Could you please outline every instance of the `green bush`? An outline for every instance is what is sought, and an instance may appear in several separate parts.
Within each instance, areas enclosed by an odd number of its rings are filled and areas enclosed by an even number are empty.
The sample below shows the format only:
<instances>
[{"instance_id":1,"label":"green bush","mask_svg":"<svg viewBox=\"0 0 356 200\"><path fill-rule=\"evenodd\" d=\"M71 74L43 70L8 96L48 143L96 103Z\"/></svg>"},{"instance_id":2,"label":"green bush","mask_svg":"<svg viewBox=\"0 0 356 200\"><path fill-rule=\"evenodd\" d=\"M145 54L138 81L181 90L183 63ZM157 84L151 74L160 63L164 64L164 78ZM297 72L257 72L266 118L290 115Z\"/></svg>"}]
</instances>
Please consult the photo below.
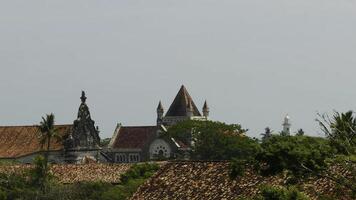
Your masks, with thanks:
<instances>
[{"instance_id":1,"label":"green bush","mask_svg":"<svg viewBox=\"0 0 356 200\"><path fill-rule=\"evenodd\" d=\"M275 174L283 171L284 170L288 170L295 176L302 176L321 171L325 169L328 165L327 160L334 155L333 150L326 139L313 137L303 136L273 136L261 144L262 150L256 157L257 162L268 164L266 167L261 169L263 173L270 174Z\"/></svg>"},{"instance_id":2,"label":"green bush","mask_svg":"<svg viewBox=\"0 0 356 200\"><path fill-rule=\"evenodd\" d=\"M283 188L274 187L268 186L263 186L261 189L261 195L256 199L263 200L309 200L309 198L305 195L299 191L295 187Z\"/></svg>"},{"instance_id":3,"label":"green bush","mask_svg":"<svg viewBox=\"0 0 356 200\"><path fill-rule=\"evenodd\" d=\"M7 195L6 192L1 189L0 190L0 200L6 200L7 199Z\"/></svg>"},{"instance_id":4,"label":"green bush","mask_svg":"<svg viewBox=\"0 0 356 200\"><path fill-rule=\"evenodd\" d=\"M247 130L243 129L239 124L227 124L219 122L191 120L187 120L173 126L168 129L168 135L185 143L190 145L192 141L194 142L192 154L192 158L203 160L230 160L233 158L241 159L245 160L255 156L255 154L259 152L259 146L258 142L244 135Z\"/></svg>"},{"instance_id":5,"label":"green bush","mask_svg":"<svg viewBox=\"0 0 356 200\"><path fill-rule=\"evenodd\" d=\"M121 178L122 182L118 185L114 185L109 183L97 182L83 182L65 185L57 183L54 179L51 181L45 181L46 191L41 189L42 185L36 183L38 183L34 177L41 177L43 171L39 169L34 169L29 173L17 175L13 174L0 174L0 200L14 200L12 199L21 200L34 200L32 199L41 200L120 200L129 199L137 189L148 177L152 176L154 172L158 170L159 166L156 164L143 163L145 164L137 164L132 166Z\"/></svg>"},{"instance_id":6,"label":"green bush","mask_svg":"<svg viewBox=\"0 0 356 200\"><path fill-rule=\"evenodd\" d=\"M145 163L141 164L136 164L131 167L127 172L121 175L120 180L122 184L126 184L127 183L131 180L136 179L141 179L141 178L145 179L153 175L155 171L156 171L160 168L159 167L156 163Z\"/></svg>"}]
</instances>

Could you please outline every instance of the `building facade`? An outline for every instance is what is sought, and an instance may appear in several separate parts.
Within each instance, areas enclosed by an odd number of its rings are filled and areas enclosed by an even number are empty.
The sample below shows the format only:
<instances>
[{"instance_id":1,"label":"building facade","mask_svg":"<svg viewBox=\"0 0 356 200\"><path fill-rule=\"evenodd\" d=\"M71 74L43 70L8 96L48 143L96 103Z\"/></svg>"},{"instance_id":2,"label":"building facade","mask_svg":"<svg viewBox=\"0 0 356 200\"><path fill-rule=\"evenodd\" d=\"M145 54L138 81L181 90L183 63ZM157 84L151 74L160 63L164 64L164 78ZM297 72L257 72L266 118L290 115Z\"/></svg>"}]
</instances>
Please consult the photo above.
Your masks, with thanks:
<instances>
[{"instance_id":1,"label":"building facade","mask_svg":"<svg viewBox=\"0 0 356 200\"><path fill-rule=\"evenodd\" d=\"M190 144L186 144L173 138L167 136L167 128L180 122L186 120L208 120L209 114L210 111L206 101L205 102L202 110L203 116L199 111L192 98L185 87L183 85L179 91L168 110L165 114L164 109L161 101L160 101L156 110L157 112L157 124L153 126L124 126L118 124L111 139L107 152L113 162L121 163L130 162L139 162L151 160L162 160L178 158L186 158L189 156Z\"/></svg>"},{"instance_id":2,"label":"building facade","mask_svg":"<svg viewBox=\"0 0 356 200\"><path fill-rule=\"evenodd\" d=\"M55 127L61 139L59 140L52 140L51 142L49 154L49 161L53 163L80 163L87 159L90 159L96 161L106 162L107 159L99 146L100 142L99 132L97 127L95 127L95 123L91 118L89 108L86 103L86 97L84 92L82 92L81 103L78 112L77 118L72 124L62 125L56 125ZM24 163L31 163L36 156L42 154L46 151L40 143L39 138L41 134L38 125L31 126L0 126L0 159L7 160L15 160Z\"/></svg>"}]
</instances>

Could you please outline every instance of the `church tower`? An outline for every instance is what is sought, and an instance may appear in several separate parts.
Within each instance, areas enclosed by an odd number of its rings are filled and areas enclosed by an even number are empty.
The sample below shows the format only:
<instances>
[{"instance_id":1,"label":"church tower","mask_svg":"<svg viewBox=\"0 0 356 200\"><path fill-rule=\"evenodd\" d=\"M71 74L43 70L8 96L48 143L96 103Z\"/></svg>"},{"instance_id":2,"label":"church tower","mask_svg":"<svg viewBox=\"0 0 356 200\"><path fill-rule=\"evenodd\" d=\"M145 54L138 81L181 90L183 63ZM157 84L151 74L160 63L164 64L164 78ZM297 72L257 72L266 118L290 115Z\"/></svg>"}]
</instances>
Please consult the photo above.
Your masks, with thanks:
<instances>
[{"instance_id":1,"label":"church tower","mask_svg":"<svg viewBox=\"0 0 356 200\"><path fill-rule=\"evenodd\" d=\"M282 124L283 128L283 134L286 135L290 135L291 132L290 127L291 129L291 124L289 115L287 114L284 119L284 123Z\"/></svg>"},{"instance_id":2,"label":"church tower","mask_svg":"<svg viewBox=\"0 0 356 200\"><path fill-rule=\"evenodd\" d=\"M204 117L202 114L201 114L187 90L184 85L182 85L176 96L173 101L165 115L164 114L162 106L160 102L159 105L157 109L157 124L160 125L164 125L169 126L174 125L179 122L181 121L188 120L206 120L208 115L209 115L209 109L206 102L203 108Z\"/></svg>"}]
</instances>

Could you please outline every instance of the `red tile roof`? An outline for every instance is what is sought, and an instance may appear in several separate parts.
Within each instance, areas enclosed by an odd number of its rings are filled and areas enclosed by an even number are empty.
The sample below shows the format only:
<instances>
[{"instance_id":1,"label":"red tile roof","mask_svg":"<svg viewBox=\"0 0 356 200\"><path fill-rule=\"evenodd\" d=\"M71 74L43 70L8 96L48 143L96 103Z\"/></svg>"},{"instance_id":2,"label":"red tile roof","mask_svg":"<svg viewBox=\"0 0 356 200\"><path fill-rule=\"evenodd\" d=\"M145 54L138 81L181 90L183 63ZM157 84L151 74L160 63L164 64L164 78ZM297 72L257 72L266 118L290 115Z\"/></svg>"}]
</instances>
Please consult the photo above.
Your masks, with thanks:
<instances>
[{"instance_id":1,"label":"red tile roof","mask_svg":"<svg viewBox=\"0 0 356 200\"><path fill-rule=\"evenodd\" d=\"M39 137L40 133L38 126L0 126L0 158L15 158L31 154L42 150L41 147L42 146L39 141ZM63 136L70 134L72 130L72 125L57 125L58 130L60 135ZM64 148L62 142L52 140L51 145L51 150L60 150Z\"/></svg>"},{"instance_id":2,"label":"red tile roof","mask_svg":"<svg viewBox=\"0 0 356 200\"><path fill-rule=\"evenodd\" d=\"M201 199L220 199L233 200L246 197L253 198L258 192L261 185L285 186L288 177L285 173L273 176L262 176L250 169L246 169L246 174L233 180L229 176L230 167L228 162L196 161L188 161L184 162L171 162L161 167L158 172L142 185L138 189L130 200L143 200L180 199L200 200ZM329 179L318 177L312 177L304 179L298 184L298 188L312 199L319 199L318 196L321 195L334 199L343 200L352 200L351 191L346 188L342 188ZM330 167L329 173L336 174L351 174L340 166ZM341 195L336 198L337 193Z\"/></svg>"},{"instance_id":3,"label":"red tile roof","mask_svg":"<svg viewBox=\"0 0 356 200\"><path fill-rule=\"evenodd\" d=\"M69 183L84 182L91 181L100 182L115 183L119 183L121 175L127 171L133 164L112 164L94 163L89 164L55 164L50 166L50 170L53 175L57 178L60 183L68 184ZM0 165L0 173L11 174L21 174L35 166L33 165Z\"/></svg>"},{"instance_id":4,"label":"red tile roof","mask_svg":"<svg viewBox=\"0 0 356 200\"><path fill-rule=\"evenodd\" d=\"M113 144L113 148L140 149L144 148L144 147L150 140L154 138L156 134L159 127L155 126L134 126L130 127L120 127L119 131L115 140Z\"/></svg>"}]
</instances>

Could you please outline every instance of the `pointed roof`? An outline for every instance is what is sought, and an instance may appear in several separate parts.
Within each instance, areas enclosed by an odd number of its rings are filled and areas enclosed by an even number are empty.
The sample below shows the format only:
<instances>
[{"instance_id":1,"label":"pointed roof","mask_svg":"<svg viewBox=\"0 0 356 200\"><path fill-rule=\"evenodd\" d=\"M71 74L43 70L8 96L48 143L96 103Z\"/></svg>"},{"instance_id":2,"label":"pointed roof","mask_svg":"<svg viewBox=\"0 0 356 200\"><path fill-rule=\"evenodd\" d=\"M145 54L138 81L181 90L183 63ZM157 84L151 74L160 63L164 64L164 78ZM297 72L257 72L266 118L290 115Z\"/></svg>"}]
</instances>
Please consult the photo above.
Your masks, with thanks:
<instances>
[{"instance_id":1,"label":"pointed roof","mask_svg":"<svg viewBox=\"0 0 356 200\"><path fill-rule=\"evenodd\" d=\"M201 116L201 115L195 104L184 85L182 85L179 91L169 109L166 115L167 116L187 116L187 112L189 108L192 109L193 113L193 116Z\"/></svg>"},{"instance_id":2,"label":"pointed roof","mask_svg":"<svg viewBox=\"0 0 356 200\"><path fill-rule=\"evenodd\" d=\"M209 110L209 108L206 100L205 100L203 108L203 110Z\"/></svg>"},{"instance_id":3,"label":"pointed roof","mask_svg":"<svg viewBox=\"0 0 356 200\"><path fill-rule=\"evenodd\" d=\"M164 110L163 106L160 100L157 108L157 110Z\"/></svg>"}]
</instances>

